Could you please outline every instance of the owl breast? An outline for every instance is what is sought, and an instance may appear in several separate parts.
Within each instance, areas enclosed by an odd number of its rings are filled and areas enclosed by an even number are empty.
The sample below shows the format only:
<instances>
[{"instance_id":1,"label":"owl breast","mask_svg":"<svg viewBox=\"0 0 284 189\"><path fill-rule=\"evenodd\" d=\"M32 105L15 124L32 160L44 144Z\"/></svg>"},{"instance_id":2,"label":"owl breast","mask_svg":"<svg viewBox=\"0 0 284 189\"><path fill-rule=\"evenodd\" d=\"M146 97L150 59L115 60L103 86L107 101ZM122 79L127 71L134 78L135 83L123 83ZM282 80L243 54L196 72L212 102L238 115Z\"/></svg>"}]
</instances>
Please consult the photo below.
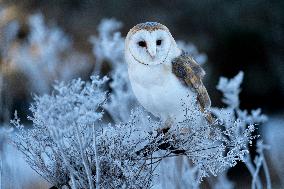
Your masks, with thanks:
<instances>
[{"instance_id":1,"label":"owl breast","mask_svg":"<svg viewBox=\"0 0 284 189\"><path fill-rule=\"evenodd\" d=\"M133 91L137 99L143 107L154 115L161 118L162 120L173 119L180 121L184 119L185 109L185 104L187 108L195 109L191 106L196 106L195 100L196 98L196 94L183 84L171 71L171 65L164 65L148 66L136 64L128 67L129 71L129 76L131 83Z\"/></svg>"}]
</instances>

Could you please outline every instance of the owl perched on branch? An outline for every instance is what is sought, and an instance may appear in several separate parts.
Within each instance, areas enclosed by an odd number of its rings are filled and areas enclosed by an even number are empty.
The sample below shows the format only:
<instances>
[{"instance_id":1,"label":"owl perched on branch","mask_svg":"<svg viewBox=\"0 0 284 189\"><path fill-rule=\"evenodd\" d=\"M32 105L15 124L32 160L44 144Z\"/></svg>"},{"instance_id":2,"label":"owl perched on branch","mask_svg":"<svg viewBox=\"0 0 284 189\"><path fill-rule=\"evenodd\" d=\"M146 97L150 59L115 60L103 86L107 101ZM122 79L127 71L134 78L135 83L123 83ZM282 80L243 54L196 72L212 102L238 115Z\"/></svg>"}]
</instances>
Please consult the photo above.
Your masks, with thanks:
<instances>
[{"instance_id":1,"label":"owl perched on branch","mask_svg":"<svg viewBox=\"0 0 284 189\"><path fill-rule=\"evenodd\" d=\"M190 110L197 109L203 113L204 117L211 124L214 120L214 119L209 110L211 103L210 98L205 87L202 82L205 72L197 62L189 55L179 49L174 39L166 26L155 22L146 22L134 26L128 33L125 42L125 57L128 64L128 71L131 85L135 95L142 106L154 115L161 118L164 121L170 120L181 121L185 119L185 113L183 104L185 104Z\"/></svg>"}]
</instances>

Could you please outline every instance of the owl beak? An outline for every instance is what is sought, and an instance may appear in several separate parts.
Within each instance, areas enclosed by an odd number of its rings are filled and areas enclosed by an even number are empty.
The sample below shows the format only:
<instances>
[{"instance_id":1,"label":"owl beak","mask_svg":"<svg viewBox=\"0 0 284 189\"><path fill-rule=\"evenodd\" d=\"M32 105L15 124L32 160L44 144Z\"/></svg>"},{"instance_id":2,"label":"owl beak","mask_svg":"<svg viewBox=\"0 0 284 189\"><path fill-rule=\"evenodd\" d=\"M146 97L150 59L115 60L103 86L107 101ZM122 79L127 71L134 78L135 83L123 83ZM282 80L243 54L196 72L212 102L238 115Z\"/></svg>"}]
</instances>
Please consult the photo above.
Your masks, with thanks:
<instances>
[{"instance_id":1,"label":"owl beak","mask_svg":"<svg viewBox=\"0 0 284 189\"><path fill-rule=\"evenodd\" d=\"M147 48L147 50L152 59L154 59L156 55L156 47L154 46L151 47L151 46Z\"/></svg>"}]
</instances>

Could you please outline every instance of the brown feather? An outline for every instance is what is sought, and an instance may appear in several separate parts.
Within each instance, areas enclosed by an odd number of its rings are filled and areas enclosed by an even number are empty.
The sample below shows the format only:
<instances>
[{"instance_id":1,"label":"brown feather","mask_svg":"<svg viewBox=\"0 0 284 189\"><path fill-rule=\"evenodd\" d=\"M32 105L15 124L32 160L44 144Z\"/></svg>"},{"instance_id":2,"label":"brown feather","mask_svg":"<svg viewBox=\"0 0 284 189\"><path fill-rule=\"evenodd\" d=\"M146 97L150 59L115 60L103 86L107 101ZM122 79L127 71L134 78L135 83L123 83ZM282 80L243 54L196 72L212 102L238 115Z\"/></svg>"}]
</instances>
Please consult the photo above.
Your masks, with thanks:
<instances>
[{"instance_id":1,"label":"brown feather","mask_svg":"<svg viewBox=\"0 0 284 189\"><path fill-rule=\"evenodd\" d=\"M199 64L189 55L185 53L182 53L179 57L175 58L172 62L172 71L177 77L185 82L187 86L191 87L197 94L197 101L199 105L202 112L206 114L205 116L209 123L213 123L214 119L211 113L206 111L209 109L211 105L211 101L207 91L202 81L203 78L205 74L205 72Z\"/></svg>"}]
</instances>

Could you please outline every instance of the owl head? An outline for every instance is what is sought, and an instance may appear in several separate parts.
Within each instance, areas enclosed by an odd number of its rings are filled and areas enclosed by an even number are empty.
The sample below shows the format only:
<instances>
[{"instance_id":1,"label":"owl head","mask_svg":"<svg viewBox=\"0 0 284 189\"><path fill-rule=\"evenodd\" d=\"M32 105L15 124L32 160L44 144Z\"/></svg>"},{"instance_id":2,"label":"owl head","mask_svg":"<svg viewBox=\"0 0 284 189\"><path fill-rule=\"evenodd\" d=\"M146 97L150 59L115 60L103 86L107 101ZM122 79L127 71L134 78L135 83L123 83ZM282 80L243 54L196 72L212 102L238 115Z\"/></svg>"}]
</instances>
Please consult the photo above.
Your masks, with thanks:
<instances>
[{"instance_id":1,"label":"owl head","mask_svg":"<svg viewBox=\"0 0 284 189\"><path fill-rule=\"evenodd\" d=\"M168 59L172 58L173 55L179 52L179 50L174 39L166 26L156 22L145 22L147 23L142 23L135 26L128 32L125 42L125 56L128 63L136 63L143 64L149 66L157 65L166 63Z\"/></svg>"}]
</instances>

